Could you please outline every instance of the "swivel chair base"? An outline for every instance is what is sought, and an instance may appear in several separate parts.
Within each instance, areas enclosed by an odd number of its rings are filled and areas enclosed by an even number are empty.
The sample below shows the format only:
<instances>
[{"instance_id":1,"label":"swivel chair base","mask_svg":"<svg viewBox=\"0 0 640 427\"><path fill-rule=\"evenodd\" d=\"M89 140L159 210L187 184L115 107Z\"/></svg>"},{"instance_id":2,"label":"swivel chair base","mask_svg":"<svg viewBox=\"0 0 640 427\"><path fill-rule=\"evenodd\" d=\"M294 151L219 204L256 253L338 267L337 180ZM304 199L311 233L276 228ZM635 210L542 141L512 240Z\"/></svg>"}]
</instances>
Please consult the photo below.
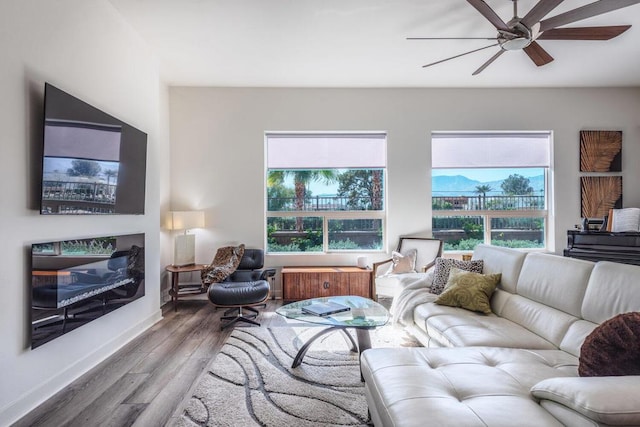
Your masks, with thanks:
<instances>
[{"instance_id":1,"label":"swivel chair base","mask_svg":"<svg viewBox=\"0 0 640 427\"><path fill-rule=\"evenodd\" d=\"M222 330L239 322L243 322L255 325L260 326L260 323L254 320L258 315L258 311L250 307L244 306L246 307L234 307L224 312L224 314L220 319L224 321L227 320L227 322L222 324L221 329ZM254 313L248 314L244 314L243 309L249 310ZM227 315L235 311L237 313L234 315Z\"/></svg>"},{"instance_id":2,"label":"swivel chair base","mask_svg":"<svg viewBox=\"0 0 640 427\"><path fill-rule=\"evenodd\" d=\"M218 307L227 309L221 318L222 322L221 330L240 322L248 323L253 325L260 326L260 323L254 320L258 315L258 311L255 307L265 304L269 294L270 288L268 283L264 280L249 282L223 282L210 286L208 296L210 301Z\"/></svg>"}]
</instances>

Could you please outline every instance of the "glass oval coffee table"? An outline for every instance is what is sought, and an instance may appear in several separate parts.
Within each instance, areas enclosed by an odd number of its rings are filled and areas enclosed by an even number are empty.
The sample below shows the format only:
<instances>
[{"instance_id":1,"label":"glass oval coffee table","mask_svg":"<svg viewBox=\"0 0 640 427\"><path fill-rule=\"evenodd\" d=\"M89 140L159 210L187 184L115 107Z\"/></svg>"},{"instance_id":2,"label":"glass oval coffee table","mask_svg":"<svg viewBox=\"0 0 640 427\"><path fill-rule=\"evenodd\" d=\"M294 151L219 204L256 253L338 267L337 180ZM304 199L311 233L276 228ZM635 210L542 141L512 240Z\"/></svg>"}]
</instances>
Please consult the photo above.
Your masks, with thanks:
<instances>
[{"instance_id":1,"label":"glass oval coffee table","mask_svg":"<svg viewBox=\"0 0 640 427\"><path fill-rule=\"evenodd\" d=\"M369 330L383 326L389 321L389 313L385 307L370 299L358 296L333 296L297 301L283 306L277 309L276 313L290 319L300 320L304 322L328 326L328 328L322 330L309 339L300 349L294 359L292 369L300 365L307 351L314 341L324 335L337 331L341 332L353 352L358 352L360 357L363 351L371 347ZM319 303L336 303L350 308L346 311L339 312L324 316L315 315L305 312L302 308ZM354 328L356 332L357 344L351 335L347 332L345 328Z\"/></svg>"}]
</instances>

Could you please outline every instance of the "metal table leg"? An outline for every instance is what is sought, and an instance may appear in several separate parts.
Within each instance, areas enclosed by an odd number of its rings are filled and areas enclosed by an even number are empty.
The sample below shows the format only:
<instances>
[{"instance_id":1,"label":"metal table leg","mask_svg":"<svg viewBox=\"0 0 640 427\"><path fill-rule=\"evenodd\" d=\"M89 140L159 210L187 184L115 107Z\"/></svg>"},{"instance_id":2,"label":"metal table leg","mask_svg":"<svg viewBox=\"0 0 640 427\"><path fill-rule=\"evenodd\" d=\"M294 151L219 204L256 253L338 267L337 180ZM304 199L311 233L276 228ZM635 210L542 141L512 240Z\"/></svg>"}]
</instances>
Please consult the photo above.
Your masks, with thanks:
<instances>
[{"instance_id":1,"label":"metal table leg","mask_svg":"<svg viewBox=\"0 0 640 427\"><path fill-rule=\"evenodd\" d=\"M316 334L305 343L300 349L294 359L292 366L292 368L296 368L301 364L304 357L310 346L319 338L325 335L336 331L337 330L341 332L347 343L351 345L351 351L358 351L358 347L352 336L347 332L343 326L333 326L322 330Z\"/></svg>"}]
</instances>

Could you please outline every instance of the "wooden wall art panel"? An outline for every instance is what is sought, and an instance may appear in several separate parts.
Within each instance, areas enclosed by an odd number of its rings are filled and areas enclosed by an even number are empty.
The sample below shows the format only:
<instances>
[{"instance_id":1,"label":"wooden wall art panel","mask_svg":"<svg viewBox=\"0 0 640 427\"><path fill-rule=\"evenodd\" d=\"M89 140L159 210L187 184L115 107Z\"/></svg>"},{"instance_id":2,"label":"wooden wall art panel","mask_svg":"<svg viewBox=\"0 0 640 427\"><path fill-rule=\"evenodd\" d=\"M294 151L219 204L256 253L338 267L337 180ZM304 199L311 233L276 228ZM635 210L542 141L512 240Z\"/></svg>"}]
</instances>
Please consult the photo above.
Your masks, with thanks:
<instances>
[{"instance_id":1,"label":"wooden wall art panel","mask_svg":"<svg viewBox=\"0 0 640 427\"><path fill-rule=\"evenodd\" d=\"M622 131L580 131L580 172L620 172L622 169L622 158L621 154L622 144Z\"/></svg>"},{"instance_id":2,"label":"wooden wall art panel","mask_svg":"<svg viewBox=\"0 0 640 427\"><path fill-rule=\"evenodd\" d=\"M606 215L608 215L609 209L618 209L622 208L622 176L583 176L581 179L581 216L584 218L602 218Z\"/></svg>"}]
</instances>

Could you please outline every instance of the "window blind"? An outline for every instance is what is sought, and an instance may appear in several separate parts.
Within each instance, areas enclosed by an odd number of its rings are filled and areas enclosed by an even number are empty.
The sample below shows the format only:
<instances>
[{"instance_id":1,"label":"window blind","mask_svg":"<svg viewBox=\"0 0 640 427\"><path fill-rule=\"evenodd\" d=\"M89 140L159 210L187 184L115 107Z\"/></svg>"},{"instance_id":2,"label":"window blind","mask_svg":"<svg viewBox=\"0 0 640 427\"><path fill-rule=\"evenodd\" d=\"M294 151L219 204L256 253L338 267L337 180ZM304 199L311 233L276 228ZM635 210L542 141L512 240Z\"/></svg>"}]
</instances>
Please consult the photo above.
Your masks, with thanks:
<instances>
[{"instance_id":1,"label":"window blind","mask_svg":"<svg viewBox=\"0 0 640 427\"><path fill-rule=\"evenodd\" d=\"M510 133L461 133L433 132L432 137L432 168L501 168L524 167L550 167L551 136L550 132Z\"/></svg>"},{"instance_id":2,"label":"window blind","mask_svg":"<svg viewBox=\"0 0 640 427\"><path fill-rule=\"evenodd\" d=\"M293 169L365 169L386 168L386 133L310 134L284 134L266 133L267 168L271 170L278 169L288 170Z\"/></svg>"},{"instance_id":3,"label":"window blind","mask_svg":"<svg viewBox=\"0 0 640 427\"><path fill-rule=\"evenodd\" d=\"M120 157L121 126L114 126L85 123L46 120L44 130L46 143L44 150L44 157L63 157L118 162Z\"/></svg>"}]
</instances>

